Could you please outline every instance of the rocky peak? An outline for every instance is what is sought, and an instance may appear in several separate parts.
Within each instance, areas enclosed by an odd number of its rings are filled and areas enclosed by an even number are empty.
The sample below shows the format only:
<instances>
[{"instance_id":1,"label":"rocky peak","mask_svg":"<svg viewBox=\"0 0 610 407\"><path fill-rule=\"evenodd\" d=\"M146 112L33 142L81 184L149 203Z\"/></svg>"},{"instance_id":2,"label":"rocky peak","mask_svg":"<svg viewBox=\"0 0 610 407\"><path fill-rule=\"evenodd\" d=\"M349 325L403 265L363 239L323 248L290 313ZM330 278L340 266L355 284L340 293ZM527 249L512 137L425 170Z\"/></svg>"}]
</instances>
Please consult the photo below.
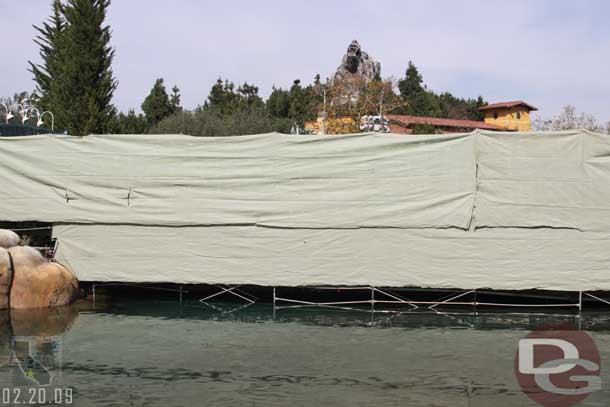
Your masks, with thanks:
<instances>
[{"instance_id":1,"label":"rocky peak","mask_svg":"<svg viewBox=\"0 0 610 407\"><path fill-rule=\"evenodd\" d=\"M358 41L354 40L350 44L345 55L343 56L341 64L336 71L335 78L344 78L359 75L368 80L372 80L376 76L380 75L380 63L371 58L367 53L363 51Z\"/></svg>"}]
</instances>

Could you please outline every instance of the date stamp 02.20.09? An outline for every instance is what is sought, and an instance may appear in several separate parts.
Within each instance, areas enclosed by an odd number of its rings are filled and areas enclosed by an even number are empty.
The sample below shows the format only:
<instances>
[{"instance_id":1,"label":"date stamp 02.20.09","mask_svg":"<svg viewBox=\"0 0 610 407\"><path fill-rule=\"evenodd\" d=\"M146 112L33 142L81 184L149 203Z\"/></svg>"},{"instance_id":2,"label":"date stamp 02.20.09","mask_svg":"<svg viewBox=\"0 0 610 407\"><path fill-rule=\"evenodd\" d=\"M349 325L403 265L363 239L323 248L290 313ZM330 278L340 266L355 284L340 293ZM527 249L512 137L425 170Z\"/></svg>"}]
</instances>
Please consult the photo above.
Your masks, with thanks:
<instances>
[{"instance_id":1,"label":"date stamp 02.20.09","mask_svg":"<svg viewBox=\"0 0 610 407\"><path fill-rule=\"evenodd\" d=\"M2 387L0 397L0 407L27 406L55 406L60 407L73 405L73 389L69 387L49 386L34 386L32 387Z\"/></svg>"}]
</instances>

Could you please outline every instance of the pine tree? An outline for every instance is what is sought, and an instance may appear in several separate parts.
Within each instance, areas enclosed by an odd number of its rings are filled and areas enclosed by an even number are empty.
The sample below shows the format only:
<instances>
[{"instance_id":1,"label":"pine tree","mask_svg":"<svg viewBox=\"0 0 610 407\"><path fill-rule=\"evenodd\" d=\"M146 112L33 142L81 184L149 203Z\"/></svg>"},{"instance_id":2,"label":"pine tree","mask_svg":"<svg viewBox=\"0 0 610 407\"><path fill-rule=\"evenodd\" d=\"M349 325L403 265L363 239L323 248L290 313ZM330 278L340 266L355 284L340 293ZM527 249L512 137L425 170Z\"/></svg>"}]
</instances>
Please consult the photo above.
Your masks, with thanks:
<instances>
[{"instance_id":1,"label":"pine tree","mask_svg":"<svg viewBox=\"0 0 610 407\"><path fill-rule=\"evenodd\" d=\"M405 103L406 107L405 113L409 115L437 117L441 115L441 109L438 98L435 94L427 89L423 83L423 78L414 64L410 60L406 71L405 78L398 81L398 87L401 97Z\"/></svg>"},{"instance_id":2,"label":"pine tree","mask_svg":"<svg viewBox=\"0 0 610 407\"><path fill-rule=\"evenodd\" d=\"M36 84L35 95L37 99L37 103L43 110L55 110L53 100L53 95L51 91L51 83L58 79L61 65L58 59L56 50L60 45L60 37L65 28L65 19L63 15L63 6L59 0L53 0L52 5L52 13L47 22L44 22L41 27L33 26L38 33L33 41L40 47L39 55L42 61L42 64L35 64L28 60L30 67L29 71L33 73Z\"/></svg>"},{"instance_id":3,"label":"pine tree","mask_svg":"<svg viewBox=\"0 0 610 407\"><path fill-rule=\"evenodd\" d=\"M288 116L290 105L290 97L289 92L283 89L273 87L272 91L267 100L266 105L267 111L271 117L285 118L289 117Z\"/></svg>"},{"instance_id":4,"label":"pine tree","mask_svg":"<svg viewBox=\"0 0 610 407\"><path fill-rule=\"evenodd\" d=\"M289 106L288 115L298 126L303 126L306 120L310 119L312 115L309 97L307 89L302 87L300 79L294 80L289 92Z\"/></svg>"},{"instance_id":5,"label":"pine tree","mask_svg":"<svg viewBox=\"0 0 610 407\"><path fill-rule=\"evenodd\" d=\"M176 84L172 89L172 94L170 98L170 103L172 108L172 112L174 113L182 110L181 104L181 97L180 90Z\"/></svg>"},{"instance_id":6,"label":"pine tree","mask_svg":"<svg viewBox=\"0 0 610 407\"><path fill-rule=\"evenodd\" d=\"M255 108L260 109L264 108L264 103L258 95L258 87L245 83L236 90L234 83L229 81L218 78L216 82L212 87L204 108L212 110L217 113L224 116L233 114L242 110L248 111Z\"/></svg>"},{"instance_id":7,"label":"pine tree","mask_svg":"<svg viewBox=\"0 0 610 407\"><path fill-rule=\"evenodd\" d=\"M141 114L136 114L133 109L129 109L127 114L123 113L116 114L111 126L110 131L113 134L145 134L149 127L146 118Z\"/></svg>"},{"instance_id":8,"label":"pine tree","mask_svg":"<svg viewBox=\"0 0 610 407\"><path fill-rule=\"evenodd\" d=\"M252 85L250 85L246 82L238 88L237 91L241 97L241 107L244 108L247 112L251 112L254 109L260 109L264 108L264 103L258 94L259 87Z\"/></svg>"},{"instance_id":9,"label":"pine tree","mask_svg":"<svg viewBox=\"0 0 610 407\"><path fill-rule=\"evenodd\" d=\"M398 81L398 86L400 93L403 98L407 98L411 95L423 92L423 79L417 68L412 61L409 61L407 71L406 69L405 78Z\"/></svg>"},{"instance_id":10,"label":"pine tree","mask_svg":"<svg viewBox=\"0 0 610 407\"><path fill-rule=\"evenodd\" d=\"M216 108L220 109L224 102L225 96L225 89L223 85L223 80L219 77L216 82L211 88L210 93L206 102L206 105L212 108Z\"/></svg>"},{"instance_id":11,"label":"pine tree","mask_svg":"<svg viewBox=\"0 0 610 407\"><path fill-rule=\"evenodd\" d=\"M33 73L43 101L47 100L59 126L66 128L69 134L76 136L82 136L94 133L101 133L108 130L115 113L111 100L117 85L111 67L114 51L109 45L111 35L109 27L103 25L110 0L69 0L64 4L54 2L54 15L50 20L58 22L49 33L43 24L41 31L41 53L44 65L35 67L40 70Z\"/></svg>"},{"instance_id":12,"label":"pine tree","mask_svg":"<svg viewBox=\"0 0 610 407\"><path fill-rule=\"evenodd\" d=\"M456 119L477 120L483 120L483 115L477 109L486 104L485 100L480 96L476 99L472 98L466 99L455 97L449 92L444 92L440 94L434 93L425 86L422 76L410 60L406 72L405 77L398 82L398 87L405 106L397 113L420 116L441 117Z\"/></svg>"},{"instance_id":13,"label":"pine tree","mask_svg":"<svg viewBox=\"0 0 610 407\"><path fill-rule=\"evenodd\" d=\"M155 125L166 117L173 113L173 108L165 88L163 79L159 78L155 82L149 94L145 99L141 107L145 114L146 119L150 126L154 126Z\"/></svg>"}]
</instances>

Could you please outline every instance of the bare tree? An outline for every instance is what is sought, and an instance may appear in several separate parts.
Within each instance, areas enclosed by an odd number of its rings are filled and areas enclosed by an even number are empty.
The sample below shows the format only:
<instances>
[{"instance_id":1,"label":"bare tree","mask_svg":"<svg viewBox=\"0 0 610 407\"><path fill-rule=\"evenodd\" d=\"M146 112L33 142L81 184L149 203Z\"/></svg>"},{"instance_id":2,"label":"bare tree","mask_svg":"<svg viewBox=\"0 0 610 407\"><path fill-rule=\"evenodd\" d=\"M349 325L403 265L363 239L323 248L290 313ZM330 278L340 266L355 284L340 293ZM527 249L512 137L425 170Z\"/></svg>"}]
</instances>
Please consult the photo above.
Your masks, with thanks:
<instances>
[{"instance_id":1,"label":"bare tree","mask_svg":"<svg viewBox=\"0 0 610 407\"><path fill-rule=\"evenodd\" d=\"M596 132L610 134L610 121L604 125L599 123L595 116L591 114L583 112L578 113L574 106L570 105L566 105L560 114L550 119L538 118L533 121L533 128L538 131L556 131L578 129L584 129Z\"/></svg>"},{"instance_id":2,"label":"bare tree","mask_svg":"<svg viewBox=\"0 0 610 407\"><path fill-rule=\"evenodd\" d=\"M354 75L353 77L346 79L336 79L328 83L326 92L327 100L324 107L318 106L319 111L325 110L329 118L348 117L352 117L357 123L363 115L379 114L380 110L384 114L389 113L402 105L402 102L394 91L395 85L395 81L391 78L383 80L371 81L363 77Z\"/></svg>"}]
</instances>

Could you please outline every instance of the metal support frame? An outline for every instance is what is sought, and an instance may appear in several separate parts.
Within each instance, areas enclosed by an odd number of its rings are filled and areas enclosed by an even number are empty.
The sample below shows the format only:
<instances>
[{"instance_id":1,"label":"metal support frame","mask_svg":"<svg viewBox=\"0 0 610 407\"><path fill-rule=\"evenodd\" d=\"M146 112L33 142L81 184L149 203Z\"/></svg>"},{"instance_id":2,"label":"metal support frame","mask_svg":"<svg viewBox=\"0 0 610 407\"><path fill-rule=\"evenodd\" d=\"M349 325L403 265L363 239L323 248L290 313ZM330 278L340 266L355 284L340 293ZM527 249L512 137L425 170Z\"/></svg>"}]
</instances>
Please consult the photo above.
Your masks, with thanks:
<instances>
[{"instance_id":1,"label":"metal support frame","mask_svg":"<svg viewBox=\"0 0 610 407\"><path fill-rule=\"evenodd\" d=\"M596 300L606 304L609 305L610 305L610 301L606 300L589 293L584 292L586 293L581 292L580 294L581 296L581 302L582 300L582 294L584 294Z\"/></svg>"},{"instance_id":2,"label":"metal support frame","mask_svg":"<svg viewBox=\"0 0 610 407\"><path fill-rule=\"evenodd\" d=\"M276 288L273 289L273 304L275 308L278 303L284 303L295 304L291 307L300 306L337 307L371 305L371 311L376 313L375 304L384 304L407 305L415 309L420 309L422 308L434 311L440 306L460 306L473 307L476 314L478 307L519 308L577 308L580 312L582 309L582 298L583 292L579 292L579 299L578 303L569 302L565 303L537 304L486 302L478 301L477 292L481 293L475 289L452 294L430 301L418 301L405 298L393 292L386 288L382 289L372 286L351 287L310 287L309 288L321 290L358 290L363 291L370 290L371 295L370 299L364 300L338 301L318 302L299 300L281 297L277 295ZM610 305L610 301L603 300L588 293L583 293L589 296ZM468 295L472 295L472 300L455 301ZM379 299L380 297L375 295L376 293L381 294L381 298L388 297L385 299ZM288 308L292 306L281 306L278 308Z\"/></svg>"},{"instance_id":3,"label":"metal support frame","mask_svg":"<svg viewBox=\"0 0 610 407\"><path fill-rule=\"evenodd\" d=\"M362 287L312 287L310 288L321 290L335 290L370 291L370 299L366 300L350 301L314 302L278 297L276 293L276 288L273 289L273 301L274 307L279 302L284 302L308 306L330 306L353 305L357 305L370 304L373 311L374 311L374 304L405 304L410 306L415 309L418 308L415 301L402 297L395 293L393 293L388 290L382 290L378 288L370 286L366 286ZM392 299L376 299L380 297L375 297L375 292Z\"/></svg>"},{"instance_id":4,"label":"metal support frame","mask_svg":"<svg viewBox=\"0 0 610 407\"><path fill-rule=\"evenodd\" d=\"M206 304L211 299L226 293L230 294L243 300L250 304L255 303L258 298L254 296L239 289L242 285L238 285L228 286L224 287L220 285L213 285L221 291L217 292L199 300L199 302Z\"/></svg>"},{"instance_id":5,"label":"metal support frame","mask_svg":"<svg viewBox=\"0 0 610 407\"><path fill-rule=\"evenodd\" d=\"M209 307L223 314L231 314L248 307L256 302L258 298L240 289L241 285L225 286L217 285L213 285L221 291L219 291L199 300L200 303ZM245 303L236 307L233 307L229 309L215 305L208 300L210 300L223 294L230 294L240 299L245 301Z\"/></svg>"},{"instance_id":6,"label":"metal support frame","mask_svg":"<svg viewBox=\"0 0 610 407\"><path fill-rule=\"evenodd\" d=\"M460 302L452 301L474 292L474 289L448 298L444 297L436 301L417 301L405 298L387 289L382 289L371 286L363 287L311 287L320 290L358 290L362 291L369 290L371 295L370 300L346 301L316 302L291 299L277 296L276 291L274 287L273 304L277 306L277 302L284 302L306 306L330 306L359 305L370 304L373 312L375 304L394 304L407 305L414 309L418 309L421 306L427 306L427 308L432 309L437 306L445 304L450 305L474 305L474 302ZM376 293L381 294L381 298L387 297L390 299L380 299L374 295Z\"/></svg>"},{"instance_id":7,"label":"metal support frame","mask_svg":"<svg viewBox=\"0 0 610 407\"><path fill-rule=\"evenodd\" d=\"M382 309L376 309L376 304L393 305L406 305L410 307L409 311L431 311L437 314L447 314L436 308L455 306L472 307L475 315L479 312L479 307L498 308L543 309L576 308L580 327L585 297L586 297L610 306L610 299L605 299L585 291L578 291L578 302L571 301L563 303L559 302L540 304L509 303L501 302L487 302L479 301L478 294L487 292L481 290L473 289L460 292L455 291L434 300L424 301L407 298L395 292L394 289L371 286L321 286L316 287L303 287L318 290L368 291L370 295L369 299L338 301L319 302L294 299L280 296L278 287L272 287L272 296L274 319L276 309L308 307L322 307L378 313L402 313L406 311ZM203 304L224 313L228 312L214 305L209 301L224 294L229 294L245 302L245 304L229 311L233 312L256 303L258 298L240 289L241 285L214 285L219 291L198 300ZM97 287L120 286L130 286L155 290L177 292L181 305L183 301L183 295L188 292L180 285L175 289L124 283L101 283L92 285L92 298L95 307ZM463 299L470 294L471 298ZM363 307L370 305L370 309ZM508 292L504 295L513 295Z\"/></svg>"}]
</instances>

